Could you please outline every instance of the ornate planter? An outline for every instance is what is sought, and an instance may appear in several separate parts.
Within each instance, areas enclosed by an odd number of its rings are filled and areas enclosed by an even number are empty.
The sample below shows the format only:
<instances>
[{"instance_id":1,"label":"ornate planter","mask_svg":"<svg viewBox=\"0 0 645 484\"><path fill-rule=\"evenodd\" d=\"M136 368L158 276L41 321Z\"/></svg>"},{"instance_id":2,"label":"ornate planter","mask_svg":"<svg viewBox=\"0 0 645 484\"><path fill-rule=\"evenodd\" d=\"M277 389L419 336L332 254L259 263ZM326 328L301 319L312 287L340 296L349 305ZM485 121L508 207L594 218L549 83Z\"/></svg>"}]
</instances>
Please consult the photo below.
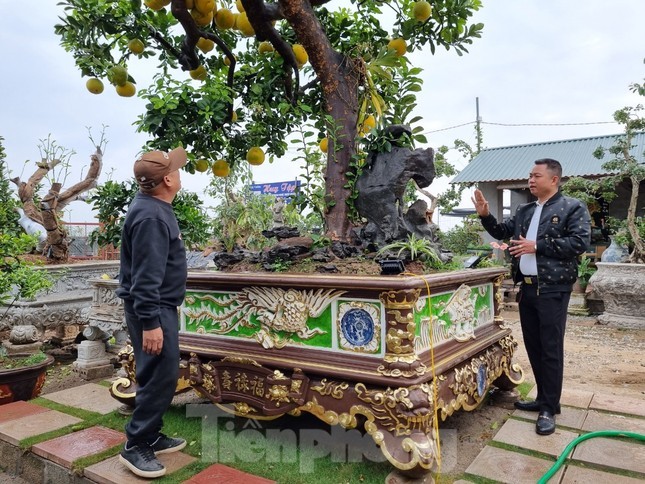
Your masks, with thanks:
<instances>
[{"instance_id":1,"label":"ornate planter","mask_svg":"<svg viewBox=\"0 0 645 484\"><path fill-rule=\"evenodd\" d=\"M645 328L645 264L619 263L609 263L601 262L596 264L598 271L594 273L589 282L593 287L595 294L603 300L604 306L604 312L598 316L599 323L624 328L634 328L641 329Z\"/></svg>"},{"instance_id":2,"label":"ornate planter","mask_svg":"<svg viewBox=\"0 0 645 484\"><path fill-rule=\"evenodd\" d=\"M22 400L28 400L37 397L41 391L45 381L47 367L54 362L54 358L47 354L47 358L41 363L31 366L13 369L0 369L0 405ZM29 354L18 354L11 357L30 356Z\"/></svg>"},{"instance_id":3,"label":"ornate planter","mask_svg":"<svg viewBox=\"0 0 645 484\"><path fill-rule=\"evenodd\" d=\"M473 410L480 404L492 384L508 391L523 380L522 369L511 362L516 343L499 314L502 295L500 288L506 270L492 268L419 276L361 276L206 272L189 274L188 292L181 310L180 348L185 356L177 391L193 388L217 404L231 404L230 410L240 416L259 418L309 412L328 423L350 428L362 425L396 469L413 475L430 471L437 453L433 427L459 409ZM135 393L132 356L126 352L122 355L129 378L118 380L112 385L112 394L126 403Z\"/></svg>"},{"instance_id":4,"label":"ornate planter","mask_svg":"<svg viewBox=\"0 0 645 484\"><path fill-rule=\"evenodd\" d=\"M65 336L65 328L69 327L87 324L88 311L92 302L93 289L90 282L91 278L98 278L104 273L112 274L118 271L118 261L101 261L84 263L38 266L34 269L49 272L55 280L55 285L47 293L39 294L34 300L18 300L9 307L0 305L0 330L6 330L18 325L34 325L42 334L45 330L58 329L61 335Z\"/></svg>"}]
</instances>

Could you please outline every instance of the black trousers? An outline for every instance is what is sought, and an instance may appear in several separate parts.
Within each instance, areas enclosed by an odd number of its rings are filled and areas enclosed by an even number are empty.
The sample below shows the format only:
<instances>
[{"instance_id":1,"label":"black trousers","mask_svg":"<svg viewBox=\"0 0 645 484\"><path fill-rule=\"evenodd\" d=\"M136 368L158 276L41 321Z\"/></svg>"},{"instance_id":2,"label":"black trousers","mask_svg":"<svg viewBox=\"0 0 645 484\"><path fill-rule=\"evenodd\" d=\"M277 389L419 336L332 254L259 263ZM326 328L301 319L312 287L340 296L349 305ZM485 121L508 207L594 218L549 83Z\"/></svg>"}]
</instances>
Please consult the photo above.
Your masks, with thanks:
<instances>
[{"instance_id":1,"label":"black trousers","mask_svg":"<svg viewBox=\"0 0 645 484\"><path fill-rule=\"evenodd\" d=\"M570 292L538 292L537 284L522 284L520 292L519 309L520 319L525 346L537 385L537 400L540 404L540 410L555 413L559 412L563 380L564 358L564 337Z\"/></svg>"},{"instance_id":2,"label":"black trousers","mask_svg":"<svg viewBox=\"0 0 645 484\"><path fill-rule=\"evenodd\" d=\"M178 340L179 325L177 308L167 307L161 307L160 317L161 327L163 331L163 346L160 355L152 355L143 351L142 346L142 327L134 313L126 306L125 311L126 321L134 353L136 368L137 390L135 400L135 407L131 419L126 425L125 429L129 444L133 445L141 442L152 443L158 437L163 425L163 416L170 404L174 395L179 372L179 364L180 356Z\"/></svg>"}]
</instances>

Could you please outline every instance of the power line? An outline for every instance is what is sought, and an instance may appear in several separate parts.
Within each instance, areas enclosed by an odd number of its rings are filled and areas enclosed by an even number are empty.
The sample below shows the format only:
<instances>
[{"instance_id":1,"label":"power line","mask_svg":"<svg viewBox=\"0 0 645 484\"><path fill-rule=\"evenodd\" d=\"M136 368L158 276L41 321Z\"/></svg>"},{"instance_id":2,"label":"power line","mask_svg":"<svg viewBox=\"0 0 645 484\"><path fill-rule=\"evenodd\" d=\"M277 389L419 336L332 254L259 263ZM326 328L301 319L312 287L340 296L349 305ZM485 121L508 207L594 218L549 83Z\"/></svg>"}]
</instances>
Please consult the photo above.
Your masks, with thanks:
<instances>
[{"instance_id":1,"label":"power line","mask_svg":"<svg viewBox=\"0 0 645 484\"><path fill-rule=\"evenodd\" d=\"M465 126L472 124L475 124L475 121L470 121L472 122L469 122L453 126L440 129L427 131L422 134L427 134L444 131L453 129Z\"/></svg>"},{"instance_id":2,"label":"power line","mask_svg":"<svg viewBox=\"0 0 645 484\"><path fill-rule=\"evenodd\" d=\"M486 122L482 121L482 124L486 124L493 125L513 127L514 126L575 126L590 125L613 124L617 124L613 121L597 122L591 122L569 123L500 123Z\"/></svg>"},{"instance_id":3,"label":"power line","mask_svg":"<svg viewBox=\"0 0 645 484\"><path fill-rule=\"evenodd\" d=\"M533 126L539 127L540 126L577 126L592 125L613 124L617 124L613 121L595 122L564 123L500 123L480 121L481 124L510 127ZM440 129L426 131L422 134L428 134L450 130L477 123L475 121L469 122Z\"/></svg>"}]
</instances>

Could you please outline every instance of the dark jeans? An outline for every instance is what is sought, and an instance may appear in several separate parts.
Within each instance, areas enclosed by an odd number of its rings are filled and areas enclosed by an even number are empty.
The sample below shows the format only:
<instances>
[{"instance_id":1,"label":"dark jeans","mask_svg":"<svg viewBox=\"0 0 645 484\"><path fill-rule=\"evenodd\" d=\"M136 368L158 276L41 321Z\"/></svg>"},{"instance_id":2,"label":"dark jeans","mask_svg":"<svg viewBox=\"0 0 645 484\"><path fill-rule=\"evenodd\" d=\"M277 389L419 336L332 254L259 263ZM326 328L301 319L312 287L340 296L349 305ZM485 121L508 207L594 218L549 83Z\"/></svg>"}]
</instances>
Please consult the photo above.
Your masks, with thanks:
<instances>
[{"instance_id":1,"label":"dark jeans","mask_svg":"<svg viewBox=\"0 0 645 484\"><path fill-rule=\"evenodd\" d=\"M178 332L179 326L177 309L170 307L161 307L160 320L163 333L163 346L160 355L152 355L143 351L142 346L142 327L136 316L126 307L125 313L130 339L133 345L136 368L137 390L135 401L135 408L130 421L126 424L125 428L129 444L135 444L141 442L151 443L159 436L163 423L163 416L170 404L174 395L179 372L179 363L180 357L178 341Z\"/></svg>"},{"instance_id":2,"label":"dark jeans","mask_svg":"<svg viewBox=\"0 0 645 484\"><path fill-rule=\"evenodd\" d=\"M550 412L554 414L559 411L563 379L564 357L564 337L570 292L539 292L536 284L531 285L523 283L520 291L519 310L521 324L525 346L537 385L537 400L540 404L540 410Z\"/></svg>"}]
</instances>

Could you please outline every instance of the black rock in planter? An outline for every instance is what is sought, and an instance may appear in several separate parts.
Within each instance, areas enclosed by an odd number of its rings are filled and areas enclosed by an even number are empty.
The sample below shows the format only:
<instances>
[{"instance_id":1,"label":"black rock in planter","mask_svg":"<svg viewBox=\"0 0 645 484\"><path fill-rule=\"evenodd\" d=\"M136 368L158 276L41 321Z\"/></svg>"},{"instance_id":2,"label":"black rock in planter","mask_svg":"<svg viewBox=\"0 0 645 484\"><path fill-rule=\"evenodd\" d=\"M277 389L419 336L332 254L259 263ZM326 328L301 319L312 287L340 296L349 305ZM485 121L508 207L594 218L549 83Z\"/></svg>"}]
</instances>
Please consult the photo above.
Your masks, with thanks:
<instances>
[{"instance_id":1,"label":"black rock in planter","mask_svg":"<svg viewBox=\"0 0 645 484\"><path fill-rule=\"evenodd\" d=\"M408 126L394 125L385 129L385 134L395 138L390 152L369 152L364 170L358 179L356 186L358 193L356 207L360 215L368 221L361 234L363 241L380 247L396 240L404 240L411 234L435 240L436 227L428 222L424 215L428 205L420 200L405 214L403 198L408 181L412 178L420 189L429 186L435 178L434 152L431 148L414 150L396 145L396 139L405 133L412 134Z\"/></svg>"},{"instance_id":2,"label":"black rock in planter","mask_svg":"<svg viewBox=\"0 0 645 484\"><path fill-rule=\"evenodd\" d=\"M41 391L45 381L47 368L54 362L54 358L50 355L46 355L46 359L39 363L29 366L7 369L0 368L0 405L22 400L28 400L37 397ZM25 354L12 355L12 358L21 357L28 357L31 355Z\"/></svg>"}]
</instances>

